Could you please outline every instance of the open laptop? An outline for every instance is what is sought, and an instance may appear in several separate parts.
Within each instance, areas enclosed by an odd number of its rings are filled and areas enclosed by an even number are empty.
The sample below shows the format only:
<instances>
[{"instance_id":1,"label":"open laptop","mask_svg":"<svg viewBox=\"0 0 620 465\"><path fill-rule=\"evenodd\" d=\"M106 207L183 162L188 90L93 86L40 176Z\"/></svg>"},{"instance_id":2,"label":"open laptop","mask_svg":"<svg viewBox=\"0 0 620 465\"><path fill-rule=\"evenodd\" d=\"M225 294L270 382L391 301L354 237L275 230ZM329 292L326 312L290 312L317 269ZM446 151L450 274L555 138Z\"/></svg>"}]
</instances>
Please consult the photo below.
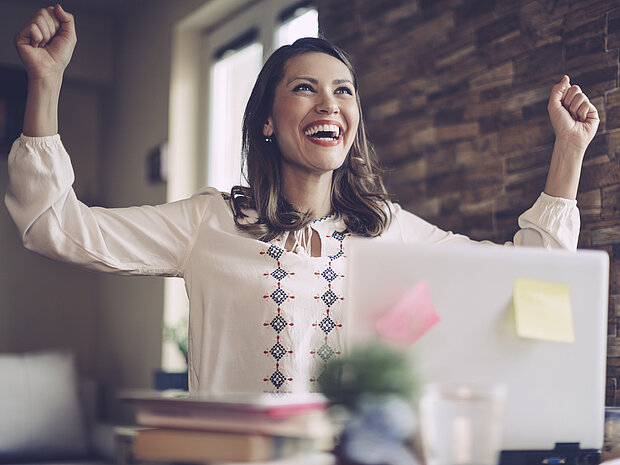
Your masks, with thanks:
<instances>
[{"instance_id":1,"label":"open laptop","mask_svg":"<svg viewBox=\"0 0 620 465\"><path fill-rule=\"evenodd\" d=\"M359 239L352 242L348 250L347 344L353 344L377 337L375 321L377 314L392 307L402 296L419 282L425 281L440 320L411 345L413 370L420 383L439 382L504 383L509 390L504 418L501 464L558 463L596 463L603 443L609 260L606 253L598 251L572 252L488 245L456 246L427 246L398 244ZM513 290L517 278L569 284L575 342L570 343L526 338L517 335L513 305Z\"/></svg>"}]
</instances>

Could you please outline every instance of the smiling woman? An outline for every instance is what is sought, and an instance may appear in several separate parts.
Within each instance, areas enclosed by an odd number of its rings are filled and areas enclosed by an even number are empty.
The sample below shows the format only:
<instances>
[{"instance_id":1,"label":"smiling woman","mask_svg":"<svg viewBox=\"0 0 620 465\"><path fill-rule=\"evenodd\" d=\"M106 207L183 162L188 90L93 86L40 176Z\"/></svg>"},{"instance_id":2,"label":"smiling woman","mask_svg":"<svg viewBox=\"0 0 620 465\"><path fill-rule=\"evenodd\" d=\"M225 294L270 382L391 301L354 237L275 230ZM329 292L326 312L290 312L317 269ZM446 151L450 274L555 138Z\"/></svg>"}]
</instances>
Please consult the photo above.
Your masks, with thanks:
<instances>
[{"instance_id":1,"label":"smiling woman","mask_svg":"<svg viewBox=\"0 0 620 465\"><path fill-rule=\"evenodd\" d=\"M73 17L59 6L41 9L17 37L16 44L29 77L28 97L24 121L24 134L14 143L9 160L10 181L5 201L27 247L49 257L116 274L183 277L190 302L189 345L189 389L211 393L318 390L317 380L329 359L341 355L347 323L344 316L347 273L347 250L351 236L398 243L473 244L468 237L441 230L391 202L383 185L375 155L366 137L355 73L346 55L326 40L307 38L277 49L265 64L253 88L244 116L243 144L248 186L235 186L230 194L207 187L188 199L162 205L111 209L89 208L78 200L71 186L74 177L70 159L57 134L57 105L64 69L69 63L76 40ZM579 231L579 213L574 199L583 155L598 126L598 113L585 95L565 77L551 91L548 108L556 139L546 189L533 206L519 217L520 230L514 235L513 244L575 250Z\"/></svg>"}]
</instances>

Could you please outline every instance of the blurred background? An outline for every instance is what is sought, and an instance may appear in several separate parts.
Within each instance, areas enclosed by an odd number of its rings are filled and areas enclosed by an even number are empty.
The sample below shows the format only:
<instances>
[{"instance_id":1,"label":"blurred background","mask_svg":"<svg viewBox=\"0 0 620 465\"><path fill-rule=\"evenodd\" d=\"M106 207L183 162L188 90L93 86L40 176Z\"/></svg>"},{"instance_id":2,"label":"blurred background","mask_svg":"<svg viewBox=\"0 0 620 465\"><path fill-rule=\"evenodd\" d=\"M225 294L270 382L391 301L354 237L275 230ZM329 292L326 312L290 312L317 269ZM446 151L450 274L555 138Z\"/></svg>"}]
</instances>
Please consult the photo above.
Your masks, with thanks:
<instances>
[{"instance_id":1,"label":"blurred background","mask_svg":"<svg viewBox=\"0 0 620 465\"><path fill-rule=\"evenodd\" d=\"M391 170L386 178L389 189L404 207L443 228L498 242L509 241L517 228L516 217L533 203L544 187L554 136L545 110L550 89L565 73L584 90L601 113L601 127L586 155L578 200L583 223L579 247L606 250L611 256L607 392L607 405L620 405L620 337L617 332L620 312L620 103L619 73L620 11L616 0L317 0L313 2L284 0L67 0L61 4L76 17L78 42L72 63L66 71L60 106L60 134L76 168L75 191L86 204L113 207L159 203L188 196L207 183L224 190L239 182L240 115L258 70L273 49L302 35L322 34L348 52L356 66L367 129L381 160ZM117 388L151 388L156 370L181 371L185 369L181 346L187 308L182 281L159 278L125 278L92 273L45 259L25 250L5 207L0 208L0 353L63 347L76 353L80 374L98 379L103 390L102 417L112 421L127 421L127 412L114 399ZM25 81L12 38L44 3L37 0L0 0L0 192L7 187L7 150L20 130Z\"/></svg>"}]
</instances>

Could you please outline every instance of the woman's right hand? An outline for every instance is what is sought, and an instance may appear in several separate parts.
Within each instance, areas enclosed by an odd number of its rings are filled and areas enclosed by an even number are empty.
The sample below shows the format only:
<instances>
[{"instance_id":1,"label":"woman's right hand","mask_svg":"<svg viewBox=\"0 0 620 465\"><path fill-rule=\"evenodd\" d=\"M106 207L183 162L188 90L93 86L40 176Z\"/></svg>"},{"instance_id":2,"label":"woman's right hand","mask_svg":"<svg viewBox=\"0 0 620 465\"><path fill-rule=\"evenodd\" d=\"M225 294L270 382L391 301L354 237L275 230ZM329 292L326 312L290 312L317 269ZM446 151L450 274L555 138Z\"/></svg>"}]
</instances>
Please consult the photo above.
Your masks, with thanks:
<instances>
[{"instance_id":1,"label":"woman's right hand","mask_svg":"<svg viewBox=\"0 0 620 465\"><path fill-rule=\"evenodd\" d=\"M49 77L54 78L61 76L69 63L77 40L73 15L64 11L58 3L57 5L39 10L27 26L16 35L15 42L19 55L25 67L30 80L44 79Z\"/></svg>"}]
</instances>

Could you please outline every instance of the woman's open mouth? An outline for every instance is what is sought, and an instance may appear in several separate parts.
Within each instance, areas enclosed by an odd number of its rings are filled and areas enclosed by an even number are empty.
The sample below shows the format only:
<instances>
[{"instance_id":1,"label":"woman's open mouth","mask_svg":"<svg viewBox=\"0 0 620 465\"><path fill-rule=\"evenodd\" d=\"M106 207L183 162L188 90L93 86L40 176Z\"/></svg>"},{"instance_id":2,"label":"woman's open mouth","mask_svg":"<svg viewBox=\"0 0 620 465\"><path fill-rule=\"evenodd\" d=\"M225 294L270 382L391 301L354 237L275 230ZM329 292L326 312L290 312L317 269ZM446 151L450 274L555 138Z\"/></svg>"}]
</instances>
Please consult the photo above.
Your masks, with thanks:
<instances>
[{"instance_id":1,"label":"woman's open mouth","mask_svg":"<svg viewBox=\"0 0 620 465\"><path fill-rule=\"evenodd\" d=\"M343 129L340 124L332 121L315 121L304 128L303 133L310 142L323 146L334 146L338 144L342 141L343 133Z\"/></svg>"}]
</instances>

